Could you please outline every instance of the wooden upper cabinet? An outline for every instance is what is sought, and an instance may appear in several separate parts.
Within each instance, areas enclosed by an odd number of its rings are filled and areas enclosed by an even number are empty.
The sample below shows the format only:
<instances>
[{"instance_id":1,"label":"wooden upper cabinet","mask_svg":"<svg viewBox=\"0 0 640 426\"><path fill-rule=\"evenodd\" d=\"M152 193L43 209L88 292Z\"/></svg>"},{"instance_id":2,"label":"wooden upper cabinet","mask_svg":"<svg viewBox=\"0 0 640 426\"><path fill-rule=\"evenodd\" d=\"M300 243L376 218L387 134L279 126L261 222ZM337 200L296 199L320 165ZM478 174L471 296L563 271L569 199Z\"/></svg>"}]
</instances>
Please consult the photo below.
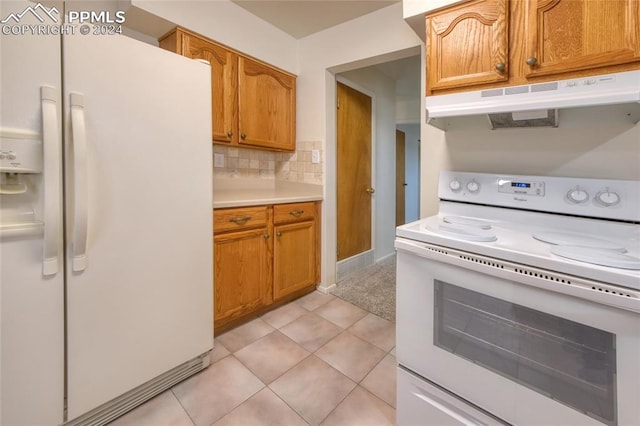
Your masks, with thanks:
<instances>
[{"instance_id":1,"label":"wooden upper cabinet","mask_svg":"<svg viewBox=\"0 0 640 426\"><path fill-rule=\"evenodd\" d=\"M508 77L508 0L476 0L426 15L427 43L427 95L435 90L469 86L479 84L506 81Z\"/></svg>"},{"instance_id":2,"label":"wooden upper cabinet","mask_svg":"<svg viewBox=\"0 0 640 426\"><path fill-rule=\"evenodd\" d=\"M295 151L295 140L296 76L249 57L182 28L177 28L160 40L160 47L188 57L208 60L212 66L213 142L248 147L279 151Z\"/></svg>"},{"instance_id":3,"label":"wooden upper cabinet","mask_svg":"<svg viewBox=\"0 0 640 426\"><path fill-rule=\"evenodd\" d=\"M237 55L229 50L187 33L182 33L182 55L192 58L208 60L211 65L212 99L214 107L212 109L213 141L225 143L231 143L238 139L235 131L237 124L237 88Z\"/></svg>"},{"instance_id":4,"label":"wooden upper cabinet","mask_svg":"<svg viewBox=\"0 0 640 426\"><path fill-rule=\"evenodd\" d=\"M238 66L239 72L238 87L240 144L264 147L281 150L295 150L295 115L296 81L294 76L280 72L266 65L252 60L248 58L240 57Z\"/></svg>"},{"instance_id":5,"label":"wooden upper cabinet","mask_svg":"<svg viewBox=\"0 0 640 426\"><path fill-rule=\"evenodd\" d=\"M636 0L528 0L526 14L526 19L528 55L527 60L528 68L527 77L547 75L630 63L640 61L640 2Z\"/></svg>"}]
</instances>

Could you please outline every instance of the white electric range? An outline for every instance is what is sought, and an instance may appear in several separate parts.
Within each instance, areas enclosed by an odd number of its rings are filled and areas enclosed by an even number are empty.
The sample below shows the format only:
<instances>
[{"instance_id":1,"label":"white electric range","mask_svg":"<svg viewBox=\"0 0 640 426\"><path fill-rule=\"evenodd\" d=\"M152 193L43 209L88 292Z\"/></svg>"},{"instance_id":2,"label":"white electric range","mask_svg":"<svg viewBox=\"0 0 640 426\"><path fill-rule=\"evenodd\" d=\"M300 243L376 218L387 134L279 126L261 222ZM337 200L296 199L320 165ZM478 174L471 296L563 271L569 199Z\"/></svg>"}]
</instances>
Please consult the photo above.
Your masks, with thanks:
<instances>
[{"instance_id":1,"label":"white electric range","mask_svg":"<svg viewBox=\"0 0 640 426\"><path fill-rule=\"evenodd\" d=\"M617 425L640 424L640 361L640 182L628 181L445 172L440 175L438 215L397 228L397 298L398 424L500 424Z\"/></svg>"}]
</instances>

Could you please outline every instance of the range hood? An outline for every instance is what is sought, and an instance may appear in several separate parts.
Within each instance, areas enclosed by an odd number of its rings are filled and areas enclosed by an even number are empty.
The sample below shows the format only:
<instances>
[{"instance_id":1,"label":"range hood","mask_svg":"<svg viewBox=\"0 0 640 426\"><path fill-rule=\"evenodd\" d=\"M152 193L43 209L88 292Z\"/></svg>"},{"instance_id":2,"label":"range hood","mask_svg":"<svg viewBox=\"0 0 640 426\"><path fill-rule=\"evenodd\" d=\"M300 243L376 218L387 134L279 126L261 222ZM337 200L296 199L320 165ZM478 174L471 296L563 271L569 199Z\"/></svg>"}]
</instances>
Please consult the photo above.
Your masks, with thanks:
<instances>
[{"instance_id":1,"label":"range hood","mask_svg":"<svg viewBox=\"0 0 640 426\"><path fill-rule=\"evenodd\" d=\"M538 127L558 127L558 109L575 108L592 106L629 104L629 115L634 122L640 121L640 70L633 71L526 85L431 96L426 96L427 123L446 131L454 118L468 116L487 115L491 128Z\"/></svg>"}]
</instances>

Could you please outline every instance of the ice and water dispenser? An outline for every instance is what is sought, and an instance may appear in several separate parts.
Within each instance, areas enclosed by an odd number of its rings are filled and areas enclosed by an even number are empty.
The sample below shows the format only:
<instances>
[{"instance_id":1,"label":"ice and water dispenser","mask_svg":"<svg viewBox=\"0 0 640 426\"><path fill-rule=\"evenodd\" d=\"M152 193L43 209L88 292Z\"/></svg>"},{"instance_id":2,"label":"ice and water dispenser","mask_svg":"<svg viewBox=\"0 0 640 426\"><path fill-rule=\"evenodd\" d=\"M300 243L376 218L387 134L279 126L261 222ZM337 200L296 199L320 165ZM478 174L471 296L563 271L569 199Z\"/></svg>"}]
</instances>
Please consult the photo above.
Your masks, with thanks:
<instances>
[{"instance_id":1,"label":"ice and water dispenser","mask_svg":"<svg viewBox=\"0 0 640 426\"><path fill-rule=\"evenodd\" d=\"M1 128L0 133L0 236L7 237L32 234L41 232L43 224L42 213L42 193L43 149L41 133L26 130Z\"/></svg>"}]
</instances>

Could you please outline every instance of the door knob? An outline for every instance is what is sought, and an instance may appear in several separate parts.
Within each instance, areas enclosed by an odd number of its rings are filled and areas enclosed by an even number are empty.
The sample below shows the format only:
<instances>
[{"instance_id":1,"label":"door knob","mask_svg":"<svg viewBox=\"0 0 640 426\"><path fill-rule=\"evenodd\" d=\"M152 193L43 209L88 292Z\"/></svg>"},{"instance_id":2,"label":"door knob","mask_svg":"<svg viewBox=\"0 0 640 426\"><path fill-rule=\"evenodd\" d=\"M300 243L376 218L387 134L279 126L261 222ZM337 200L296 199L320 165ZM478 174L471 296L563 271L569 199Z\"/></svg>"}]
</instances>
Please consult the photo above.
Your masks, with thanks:
<instances>
[{"instance_id":1,"label":"door knob","mask_svg":"<svg viewBox=\"0 0 640 426\"><path fill-rule=\"evenodd\" d=\"M369 188L365 189L366 192L370 194L374 194L375 193L375 189L373 188Z\"/></svg>"}]
</instances>

